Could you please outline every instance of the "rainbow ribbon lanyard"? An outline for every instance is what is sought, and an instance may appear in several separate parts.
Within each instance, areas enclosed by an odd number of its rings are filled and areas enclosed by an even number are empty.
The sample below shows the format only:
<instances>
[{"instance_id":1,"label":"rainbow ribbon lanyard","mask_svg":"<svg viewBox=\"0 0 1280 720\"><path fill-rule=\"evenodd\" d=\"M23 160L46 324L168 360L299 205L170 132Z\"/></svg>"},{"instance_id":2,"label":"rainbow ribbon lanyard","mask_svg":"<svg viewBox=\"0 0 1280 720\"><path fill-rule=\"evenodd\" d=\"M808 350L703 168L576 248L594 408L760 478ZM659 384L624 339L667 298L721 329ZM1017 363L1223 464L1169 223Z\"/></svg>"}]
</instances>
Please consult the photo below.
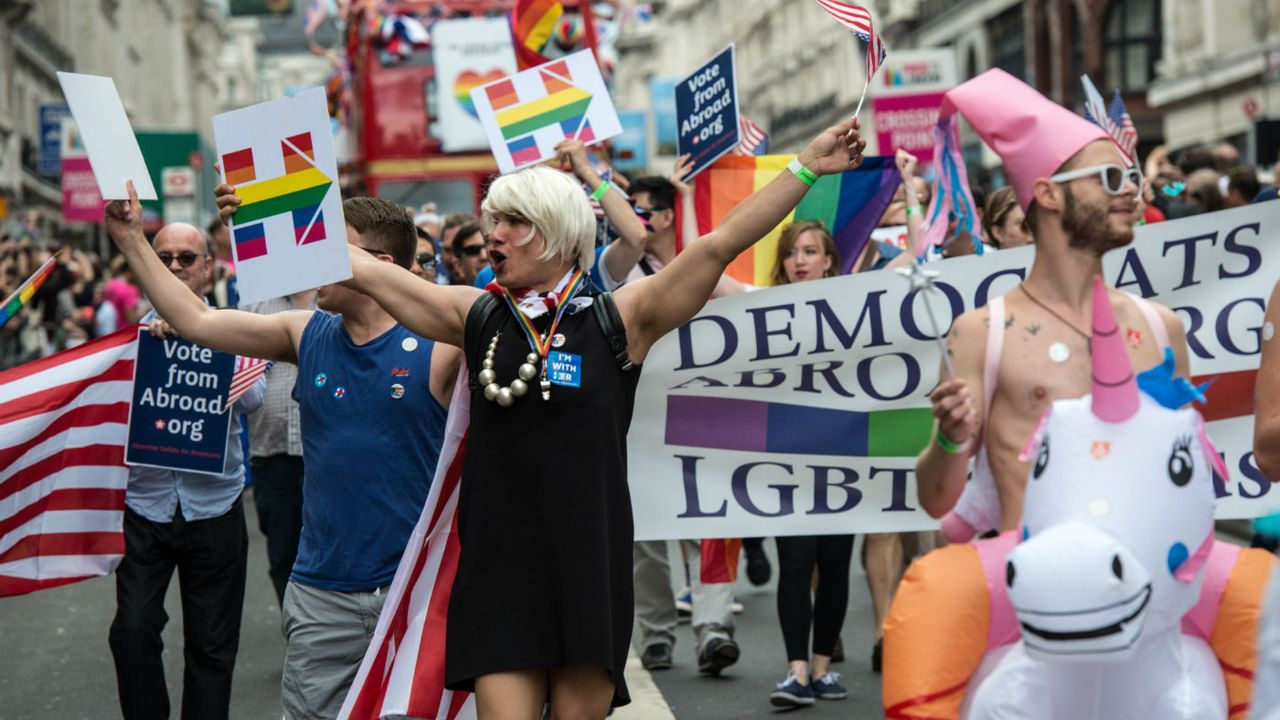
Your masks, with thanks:
<instances>
[{"instance_id":1,"label":"rainbow ribbon lanyard","mask_svg":"<svg viewBox=\"0 0 1280 720\"><path fill-rule=\"evenodd\" d=\"M510 290L504 287L503 296L508 306L519 321L531 348L537 353L540 359L540 385L544 400L549 400L550 384L547 378L547 359L555 332L570 303L568 302L585 282L586 275L579 267L558 298L553 322L545 335L540 337L529 318L523 313Z\"/></svg>"}]
</instances>

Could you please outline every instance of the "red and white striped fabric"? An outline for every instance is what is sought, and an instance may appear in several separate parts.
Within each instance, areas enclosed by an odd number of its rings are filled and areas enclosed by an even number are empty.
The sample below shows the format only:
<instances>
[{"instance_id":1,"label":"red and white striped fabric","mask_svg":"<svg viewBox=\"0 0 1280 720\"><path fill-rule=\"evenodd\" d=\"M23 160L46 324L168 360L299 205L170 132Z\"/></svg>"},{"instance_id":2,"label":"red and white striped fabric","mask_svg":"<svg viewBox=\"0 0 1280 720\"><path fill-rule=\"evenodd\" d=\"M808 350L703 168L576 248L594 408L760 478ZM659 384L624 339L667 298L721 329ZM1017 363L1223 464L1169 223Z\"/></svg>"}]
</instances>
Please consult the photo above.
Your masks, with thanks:
<instances>
[{"instance_id":1,"label":"red and white striped fabric","mask_svg":"<svg viewBox=\"0 0 1280 720\"><path fill-rule=\"evenodd\" d=\"M381 612L375 634L341 710L339 719L371 720L392 715L404 715L432 720L473 720L477 715L471 694L444 689L445 636L447 611L460 551L456 525L456 512L469 423L468 372L463 362L454 391L437 470L419 522L411 536Z\"/></svg>"},{"instance_id":2,"label":"red and white striped fabric","mask_svg":"<svg viewBox=\"0 0 1280 720\"><path fill-rule=\"evenodd\" d=\"M228 408L237 401L269 368L269 364L266 360L241 356L236 356L235 368L230 384L227 404Z\"/></svg>"},{"instance_id":3,"label":"red and white striped fabric","mask_svg":"<svg viewBox=\"0 0 1280 720\"><path fill-rule=\"evenodd\" d=\"M0 597L23 594L111 573L124 554L123 517L128 471L124 459L136 348L136 326L130 326L77 347L0 373Z\"/></svg>"},{"instance_id":4,"label":"red and white striped fabric","mask_svg":"<svg viewBox=\"0 0 1280 720\"><path fill-rule=\"evenodd\" d=\"M833 0L815 0L823 9L867 44L866 70L868 80L873 77L887 55L881 39L874 29L871 12L866 8Z\"/></svg>"},{"instance_id":5,"label":"red and white striped fabric","mask_svg":"<svg viewBox=\"0 0 1280 720\"><path fill-rule=\"evenodd\" d=\"M743 114L739 114L740 144L732 150L733 154L744 156L754 156L766 154L768 146L768 135L758 126Z\"/></svg>"}]
</instances>

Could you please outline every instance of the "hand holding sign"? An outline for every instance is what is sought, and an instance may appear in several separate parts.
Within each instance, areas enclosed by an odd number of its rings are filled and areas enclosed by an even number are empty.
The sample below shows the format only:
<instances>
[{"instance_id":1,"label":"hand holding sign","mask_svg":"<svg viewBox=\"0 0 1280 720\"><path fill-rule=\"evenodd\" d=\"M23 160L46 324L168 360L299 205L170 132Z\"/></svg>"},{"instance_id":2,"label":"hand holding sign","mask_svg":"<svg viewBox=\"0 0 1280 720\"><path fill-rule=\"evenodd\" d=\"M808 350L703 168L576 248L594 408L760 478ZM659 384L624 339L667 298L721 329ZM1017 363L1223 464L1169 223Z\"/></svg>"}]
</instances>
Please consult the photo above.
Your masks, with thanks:
<instances>
[{"instance_id":1,"label":"hand holding sign","mask_svg":"<svg viewBox=\"0 0 1280 720\"><path fill-rule=\"evenodd\" d=\"M104 227L120 249L124 250L127 240L131 237L145 239L142 226L142 212L138 194L131 179L126 181L127 200L113 200L104 207Z\"/></svg>"}]
</instances>

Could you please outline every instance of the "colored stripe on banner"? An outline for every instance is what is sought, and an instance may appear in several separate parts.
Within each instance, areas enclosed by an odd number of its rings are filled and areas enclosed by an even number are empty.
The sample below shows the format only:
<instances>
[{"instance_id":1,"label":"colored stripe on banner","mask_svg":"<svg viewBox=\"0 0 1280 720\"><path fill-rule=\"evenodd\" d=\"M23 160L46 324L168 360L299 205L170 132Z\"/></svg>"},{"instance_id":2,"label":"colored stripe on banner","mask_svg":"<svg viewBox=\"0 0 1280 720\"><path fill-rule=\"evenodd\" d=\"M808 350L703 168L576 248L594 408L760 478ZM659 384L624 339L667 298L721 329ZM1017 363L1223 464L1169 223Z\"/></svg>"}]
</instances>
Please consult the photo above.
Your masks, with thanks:
<instances>
[{"instance_id":1,"label":"colored stripe on banner","mask_svg":"<svg viewBox=\"0 0 1280 720\"><path fill-rule=\"evenodd\" d=\"M880 457L907 457L917 455L930 441L933 416L929 408L912 408L866 412L817 408L799 405L729 398L673 395L668 397L665 442L670 445L737 451L832 456Z\"/></svg>"},{"instance_id":2,"label":"colored stripe on banner","mask_svg":"<svg viewBox=\"0 0 1280 720\"><path fill-rule=\"evenodd\" d=\"M252 148L247 148L239 151L227 153L222 156L222 165L226 175L226 182L233 186L251 182L256 179L256 173Z\"/></svg>"},{"instance_id":3,"label":"colored stripe on banner","mask_svg":"<svg viewBox=\"0 0 1280 720\"><path fill-rule=\"evenodd\" d=\"M508 150L511 154L513 163L519 165L531 162L536 162L540 157L535 138L531 135L508 143Z\"/></svg>"}]
</instances>

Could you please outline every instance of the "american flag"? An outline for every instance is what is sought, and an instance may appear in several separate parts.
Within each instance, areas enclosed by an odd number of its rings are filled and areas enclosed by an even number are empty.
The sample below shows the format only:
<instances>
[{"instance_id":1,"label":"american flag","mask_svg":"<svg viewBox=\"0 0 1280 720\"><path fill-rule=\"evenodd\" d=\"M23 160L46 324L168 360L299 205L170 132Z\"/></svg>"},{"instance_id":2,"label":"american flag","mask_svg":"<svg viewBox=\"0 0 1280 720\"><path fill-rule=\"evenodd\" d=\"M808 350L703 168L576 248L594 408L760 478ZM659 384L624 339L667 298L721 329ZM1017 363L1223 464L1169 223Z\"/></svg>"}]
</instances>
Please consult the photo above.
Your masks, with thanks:
<instances>
[{"instance_id":1,"label":"american flag","mask_svg":"<svg viewBox=\"0 0 1280 720\"><path fill-rule=\"evenodd\" d=\"M136 326L129 327L63 352L0 373L0 517L0 597L23 594L111 573L124 554L123 514L128 473L124 458L136 347Z\"/></svg>"},{"instance_id":2,"label":"american flag","mask_svg":"<svg viewBox=\"0 0 1280 720\"><path fill-rule=\"evenodd\" d=\"M866 69L868 81L873 77L888 55L879 35L874 30L872 15L868 9L859 6L846 4L835 0L815 0L821 7L852 32L867 45Z\"/></svg>"},{"instance_id":3,"label":"american flag","mask_svg":"<svg viewBox=\"0 0 1280 720\"><path fill-rule=\"evenodd\" d=\"M241 356L236 356L235 367L230 385L227 403L228 408L235 403L268 370L271 364L266 360Z\"/></svg>"},{"instance_id":4,"label":"american flag","mask_svg":"<svg viewBox=\"0 0 1280 720\"><path fill-rule=\"evenodd\" d=\"M436 474L419 521L407 545L379 618L375 633L339 715L340 719L372 720L390 715L405 715L433 720L470 720L476 717L475 704L469 693L446 690L444 684L445 640L447 611L460 551L456 522L456 512L469 423L469 402L468 373L464 362L458 374Z\"/></svg>"},{"instance_id":5,"label":"american flag","mask_svg":"<svg viewBox=\"0 0 1280 720\"><path fill-rule=\"evenodd\" d=\"M1123 125L1128 113L1124 113L1122 101L1119 110L1122 117L1116 120L1111 113L1116 110L1115 101L1109 111L1100 93L1087 75L1081 75L1081 81L1085 97L1084 109L1086 118L1103 128L1111 137L1124 156L1127 164L1133 165L1136 161L1135 152L1137 139L1136 132L1133 128L1131 120L1128 121L1129 127L1126 134ZM1131 135L1132 142L1128 141Z\"/></svg>"},{"instance_id":6,"label":"american flag","mask_svg":"<svg viewBox=\"0 0 1280 720\"><path fill-rule=\"evenodd\" d=\"M769 144L768 135L763 130L744 115L740 113L739 120L740 143L731 153L744 156L759 156L767 153Z\"/></svg>"},{"instance_id":7,"label":"american flag","mask_svg":"<svg viewBox=\"0 0 1280 720\"><path fill-rule=\"evenodd\" d=\"M1117 128L1117 132L1114 136L1117 143L1130 158L1136 158L1136 147L1139 139L1131 118L1127 112L1119 89L1116 89L1108 113L1110 119Z\"/></svg>"}]
</instances>

